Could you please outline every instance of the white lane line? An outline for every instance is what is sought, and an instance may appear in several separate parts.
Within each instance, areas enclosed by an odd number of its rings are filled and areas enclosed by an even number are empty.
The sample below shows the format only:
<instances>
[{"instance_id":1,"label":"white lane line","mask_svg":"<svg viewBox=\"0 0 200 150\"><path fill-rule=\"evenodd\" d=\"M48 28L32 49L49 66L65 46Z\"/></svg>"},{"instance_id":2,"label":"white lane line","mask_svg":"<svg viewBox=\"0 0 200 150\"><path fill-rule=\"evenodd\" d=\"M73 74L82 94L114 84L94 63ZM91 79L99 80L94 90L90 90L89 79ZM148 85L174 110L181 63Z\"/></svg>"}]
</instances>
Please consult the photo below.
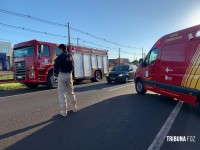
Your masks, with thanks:
<instances>
[{"instance_id":1,"label":"white lane line","mask_svg":"<svg viewBox=\"0 0 200 150\"><path fill-rule=\"evenodd\" d=\"M49 91L48 92L56 89L51 89L53 90L46 90L33 92L22 94L18 94L10 96L0 97L0 100L3 99L11 97L21 96L26 95L34 94L35 93L40 93L45 92Z\"/></svg>"},{"instance_id":2,"label":"white lane line","mask_svg":"<svg viewBox=\"0 0 200 150\"><path fill-rule=\"evenodd\" d=\"M170 115L161 129L157 135L153 142L148 149L149 150L159 150L161 147L168 133L171 128L172 125L177 116L177 113L178 115L180 109L181 109L183 102L181 101L180 100L174 109L171 113Z\"/></svg>"},{"instance_id":3,"label":"white lane line","mask_svg":"<svg viewBox=\"0 0 200 150\"><path fill-rule=\"evenodd\" d=\"M111 91L120 89L125 87L134 85L135 84L131 84L124 86L120 86L120 87L107 90L107 91Z\"/></svg>"}]
</instances>

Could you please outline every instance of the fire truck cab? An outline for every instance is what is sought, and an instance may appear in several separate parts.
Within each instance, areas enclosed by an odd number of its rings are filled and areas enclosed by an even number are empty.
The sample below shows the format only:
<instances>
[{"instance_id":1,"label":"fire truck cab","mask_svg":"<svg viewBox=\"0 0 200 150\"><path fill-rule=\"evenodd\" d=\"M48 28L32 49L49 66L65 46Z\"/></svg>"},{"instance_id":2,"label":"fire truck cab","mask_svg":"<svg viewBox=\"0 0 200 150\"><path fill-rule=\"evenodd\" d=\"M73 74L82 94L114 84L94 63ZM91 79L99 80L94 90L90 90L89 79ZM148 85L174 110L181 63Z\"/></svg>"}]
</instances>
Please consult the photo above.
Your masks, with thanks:
<instances>
[{"instance_id":1,"label":"fire truck cab","mask_svg":"<svg viewBox=\"0 0 200 150\"><path fill-rule=\"evenodd\" d=\"M14 76L15 81L23 83L29 88L36 88L38 85L43 84L47 85L47 87L52 88L57 86L54 79L53 71L54 61L59 54L60 56L60 51L57 44L47 42L43 42L35 40L25 42L21 43L15 45L13 50ZM93 81L99 81L102 79L103 75L108 73L108 51L104 51L100 50L77 46L67 45L67 49L72 55L74 59L74 73L73 71L74 80L80 81L84 79L90 79Z\"/></svg>"},{"instance_id":2,"label":"fire truck cab","mask_svg":"<svg viewBox=\"0 0 200 150\"><path fill-rule=\"evenodd\" d=\"M140 66L137 70L135 74L135 88L138 94L145 94L147 90L153 91L153 92L173 98L195 105L197 105L200 99L200 25L192 27L179 31L166 35L159 39L154 45L149 52L145 58L139 61Z\"/></svg>"}]
</instances>

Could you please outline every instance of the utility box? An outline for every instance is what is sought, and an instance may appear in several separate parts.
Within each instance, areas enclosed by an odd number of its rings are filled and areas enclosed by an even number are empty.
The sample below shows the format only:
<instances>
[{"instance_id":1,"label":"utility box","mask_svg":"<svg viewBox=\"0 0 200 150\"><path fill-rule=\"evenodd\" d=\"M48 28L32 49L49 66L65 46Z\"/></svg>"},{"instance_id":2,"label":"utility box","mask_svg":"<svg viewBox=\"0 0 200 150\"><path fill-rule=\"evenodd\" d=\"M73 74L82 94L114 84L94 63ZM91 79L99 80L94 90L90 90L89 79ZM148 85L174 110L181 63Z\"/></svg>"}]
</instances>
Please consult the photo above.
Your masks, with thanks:
<instances>
[{"instance_id":1,"label":"utility box","mask_svg":"<svg viewBox=\"0 0 200 150\"><path fill-rule=\"evenodd\" d=\"M12 66L12 52L11 43L9 42L4 42L0 41L0 53L6 54L6 66L7 70L10 70ZM1 60L0 59L1 65L2 67L2 60ZM2 56L1 58L2 59Z\"/></svg>"}]
</instances>

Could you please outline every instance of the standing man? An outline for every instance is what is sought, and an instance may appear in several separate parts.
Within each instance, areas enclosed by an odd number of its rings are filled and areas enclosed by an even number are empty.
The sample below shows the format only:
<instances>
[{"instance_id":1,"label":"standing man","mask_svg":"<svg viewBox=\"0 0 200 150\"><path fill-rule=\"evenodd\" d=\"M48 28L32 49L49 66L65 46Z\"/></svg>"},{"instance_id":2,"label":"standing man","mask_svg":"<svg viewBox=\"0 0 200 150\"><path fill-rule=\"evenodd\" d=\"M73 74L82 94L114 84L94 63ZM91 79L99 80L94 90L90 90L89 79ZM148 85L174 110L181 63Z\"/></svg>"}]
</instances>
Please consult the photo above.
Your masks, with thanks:
<instances>
[{"instance_id":1,"label":"standing man","mask_svg":"<svg viewBox=\"0 0 200 150\"><path fill-rule=\"evenodd\" d=\"M61 108L60 115L64 116L65 118L67 115L67 100L66 91L71 102L73 107L73 111L76 112L77 110L76 102L76 98L74 92L73 80L72 76L73 66L73 58L71 54L70 54L66 51L66 47L64 44L60 44L58 48L60 49L61 53L56 59L55 61L54 68L54 73L55 77L58 77L58 89L60 108Z\"/></svg>"}]
</instances>

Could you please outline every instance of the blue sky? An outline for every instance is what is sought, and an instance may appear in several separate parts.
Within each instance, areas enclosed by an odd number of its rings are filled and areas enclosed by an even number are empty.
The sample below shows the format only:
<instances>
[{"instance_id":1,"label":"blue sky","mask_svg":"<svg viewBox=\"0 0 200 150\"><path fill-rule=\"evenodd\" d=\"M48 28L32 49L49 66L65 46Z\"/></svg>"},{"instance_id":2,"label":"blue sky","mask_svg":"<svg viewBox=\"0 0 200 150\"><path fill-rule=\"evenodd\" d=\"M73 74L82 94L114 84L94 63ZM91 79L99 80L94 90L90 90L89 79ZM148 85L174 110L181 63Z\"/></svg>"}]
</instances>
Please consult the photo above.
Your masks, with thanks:
<instances>
[{"instance_id":1,"label":"blue sky","mask_svg":"<svg viewBox=\"0 0 200 150\"><path fill-rule=\"evenodd\" d=\"M24 0L1 0L0 9L3 9L47 20L59 23L66 24L68 21L72 27L81 30L117 43L134 47L143 48L145 53L147 53L156 41L161 37L166 34L182 29L195 25L200 24L200 0L55 0L36 0L32 1ZM47 32L62 35L67 35L67 29L63 27L59 27L46 24L27 19L5 14L0 12L0 23L13 25L35 30ZM0 26L0 41L10 40L12 44L33 39L57 43L67 43L67 39L28 32ZM119 48L123 51L131 52L132 54L122 52L120 56L132 60L134 59L134 52L137 59L141 58L141 50L122 47L99 40L83 34L71 30L71 37L78 38L105 46L117 49ZM118 57L118 51L110 49L109 54L110 58L114 58ZM81 41L79 41L79 44L94 47L100 47ZM71 42L76 43L76 40L71 40Z\"/></svg>"}]
</instances>

